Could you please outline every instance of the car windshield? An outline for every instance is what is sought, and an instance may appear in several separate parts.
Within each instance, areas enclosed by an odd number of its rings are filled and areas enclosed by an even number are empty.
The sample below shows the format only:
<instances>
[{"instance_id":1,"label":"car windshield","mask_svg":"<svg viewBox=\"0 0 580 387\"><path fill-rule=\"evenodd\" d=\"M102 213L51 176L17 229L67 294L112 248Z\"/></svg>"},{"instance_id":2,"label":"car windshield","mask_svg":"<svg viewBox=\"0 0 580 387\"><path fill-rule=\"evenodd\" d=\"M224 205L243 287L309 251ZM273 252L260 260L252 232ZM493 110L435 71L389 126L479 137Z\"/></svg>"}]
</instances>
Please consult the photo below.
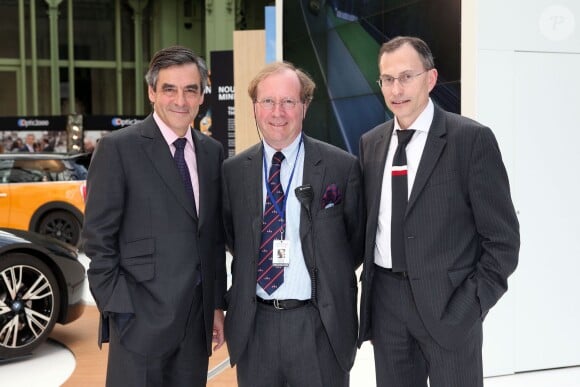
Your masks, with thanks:
<instances>
[{"instance_id":1,"label":"car windshield","mask_svg":"<svg viewBox=\"0 0 580 387\"><path fill-rule=\"evenodd\" d=\"M0 176L3 182L15 183L32 182L65 181L85 180L87 176L87 168L74 158L70 159L31 159L3 160Z\"/></svg>"},{"instance_id":2,"label":"car windshield","mask_svg":"<svg viewBox=\"0 0 580 387\"><path fill-rule=\"evenodd\" d=\"M69 160L64 160L66 165L68 163L71 169L67 169L67 173L65 173L66 178L62 180L86 180L87 176L87 169L84 165L80 163L79 159L73 159Z\"/></svg>"}]
</instances>

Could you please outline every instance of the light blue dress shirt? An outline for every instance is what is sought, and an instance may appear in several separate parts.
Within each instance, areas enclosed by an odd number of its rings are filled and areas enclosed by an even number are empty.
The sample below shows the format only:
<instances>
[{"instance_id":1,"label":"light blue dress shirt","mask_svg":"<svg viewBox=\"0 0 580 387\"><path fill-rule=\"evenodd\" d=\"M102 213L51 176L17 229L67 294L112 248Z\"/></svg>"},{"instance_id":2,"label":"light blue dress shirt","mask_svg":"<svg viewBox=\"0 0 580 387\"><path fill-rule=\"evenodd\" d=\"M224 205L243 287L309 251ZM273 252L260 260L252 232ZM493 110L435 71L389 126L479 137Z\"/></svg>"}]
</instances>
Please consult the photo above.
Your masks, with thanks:
<instances>
[{"instance_id":1,"label":"light blue dress shirt","mask_svg":"<svg viewBox=\"0 0 580 387\"><path fill-rule=\"evenodd\" d=\"M305 300L311 298L311 280L305 262L299 233L301 205L295 195L294 189L302 184L304 164L304 143L300 144L302 136L298 136L292 144L281 150L285 157L281 165L280 177L282 186L287 197L286 206L286 231L284 237L290 243L290 265L284 268L284 282L275 292L269 295L257 284L256 289L256 295L264 299L294 299ZM277 151L263 141L267 170L269 171L272 158ZM265 208L267 195L265 183L267 178L262 170L262 190L263 208ZM293 177L289 189L288 184L293 169L296 163Z\"/></svg>"}]
</instances>

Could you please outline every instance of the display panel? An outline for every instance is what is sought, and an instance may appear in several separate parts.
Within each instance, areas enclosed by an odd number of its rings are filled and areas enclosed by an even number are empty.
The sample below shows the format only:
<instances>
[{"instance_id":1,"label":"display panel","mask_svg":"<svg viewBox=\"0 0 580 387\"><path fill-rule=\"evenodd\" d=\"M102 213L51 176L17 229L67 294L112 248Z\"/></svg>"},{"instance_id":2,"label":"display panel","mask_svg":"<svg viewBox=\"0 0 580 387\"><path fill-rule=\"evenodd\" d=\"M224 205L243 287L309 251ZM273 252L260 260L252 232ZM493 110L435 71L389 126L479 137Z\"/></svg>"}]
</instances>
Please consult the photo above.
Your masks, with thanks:
<instances>
[{"instance_id":1,"label":"display panel","mask_svg":"<svg viewBox=\"0 0 580 387\"><path fill-rule=\"evenodd\" d=\"M431 94L434 102L446 110L460 113L460 0L337 0L331 1L299 0L283 2L283 45L284 59L293 63L307 71L314 79L317 85L315 95L304 125L304 130L308 134L341 147L354 154L358 154L358 140L362 134L392 116L385 106L383 98L376 81L378 77L378 52L381 44L396 36L407 35L420 37L431 47L439 74L438 84Z\"/></svg>"}]
</instances>

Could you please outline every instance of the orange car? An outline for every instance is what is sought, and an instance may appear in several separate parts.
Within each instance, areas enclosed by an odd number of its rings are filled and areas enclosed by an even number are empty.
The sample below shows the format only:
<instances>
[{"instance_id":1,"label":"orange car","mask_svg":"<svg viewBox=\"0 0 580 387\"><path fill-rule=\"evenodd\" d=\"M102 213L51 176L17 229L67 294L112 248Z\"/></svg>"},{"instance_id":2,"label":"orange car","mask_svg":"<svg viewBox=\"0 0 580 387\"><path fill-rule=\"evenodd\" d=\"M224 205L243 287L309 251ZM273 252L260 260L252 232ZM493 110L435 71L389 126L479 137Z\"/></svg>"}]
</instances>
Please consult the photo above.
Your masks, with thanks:
<instances>
[{"instance_id":1,"label":"orange car","mask_svg":"<svg viewBox=\"0 0 580 387\"><path fill-rule=\"evenodd\" d=\"M5 153L0 155L0 227L32 231L51 236L68 243L76 246L79 242L85 207L84 199L86 191L87 155L82 154L70 155L43 153Z\"/></svg>"}]
</instances>

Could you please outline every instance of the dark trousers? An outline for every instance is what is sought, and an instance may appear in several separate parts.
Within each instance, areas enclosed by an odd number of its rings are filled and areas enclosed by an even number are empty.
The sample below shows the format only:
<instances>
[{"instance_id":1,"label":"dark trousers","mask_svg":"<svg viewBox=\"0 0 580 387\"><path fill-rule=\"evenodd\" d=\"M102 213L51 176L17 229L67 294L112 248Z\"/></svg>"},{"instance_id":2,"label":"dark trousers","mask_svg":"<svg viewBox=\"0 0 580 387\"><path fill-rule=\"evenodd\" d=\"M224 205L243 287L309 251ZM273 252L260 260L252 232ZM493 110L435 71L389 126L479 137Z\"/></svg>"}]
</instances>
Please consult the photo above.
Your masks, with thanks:
<instances>
[{"instance_id":1,"label":"dark trousers","mask_svg":"<svg viewBox=\"0 0 580 387\"><path fill-rule=\"evenodd\" d=\"M396 274L376 270L373 282L372 309L372 338L375 360L377 387L427 387L427 377L431 387L483 387L482 354L482 329L480 321L464 344L452 351L443 348L435 342L426 329L422 321L413 298L409 280Z\"/></svg>"},{"instance_id":2,"label":"dark trousers","mask_svg":"<svg viewBox=\"0 0 580 387\"><path fill-rule=\"evenodd\" d=\"M311 304L291 310L277 310L271 306L258 304L255 318L254 329L249 339L247 349L237 365L238 387L349 387L349 373L342 370L337 361L322 323L318 310Z\"/></svg>"},{"instance_id":3,"label":"dark trousers","mask_svg":"<svg viewBox=\"0 0 580 387\"><path fill-rule=\"evenodd\" d=\"M145 356L130 351L123 347L119 340L118 330L114 320L111 323L106 387L205 387L207 380L208 358L205 339L201 292L201 286L198 286L191 308L190 315L184 338L179 347L172 352L162 356Z\"/></svg>"}]
</instances>

